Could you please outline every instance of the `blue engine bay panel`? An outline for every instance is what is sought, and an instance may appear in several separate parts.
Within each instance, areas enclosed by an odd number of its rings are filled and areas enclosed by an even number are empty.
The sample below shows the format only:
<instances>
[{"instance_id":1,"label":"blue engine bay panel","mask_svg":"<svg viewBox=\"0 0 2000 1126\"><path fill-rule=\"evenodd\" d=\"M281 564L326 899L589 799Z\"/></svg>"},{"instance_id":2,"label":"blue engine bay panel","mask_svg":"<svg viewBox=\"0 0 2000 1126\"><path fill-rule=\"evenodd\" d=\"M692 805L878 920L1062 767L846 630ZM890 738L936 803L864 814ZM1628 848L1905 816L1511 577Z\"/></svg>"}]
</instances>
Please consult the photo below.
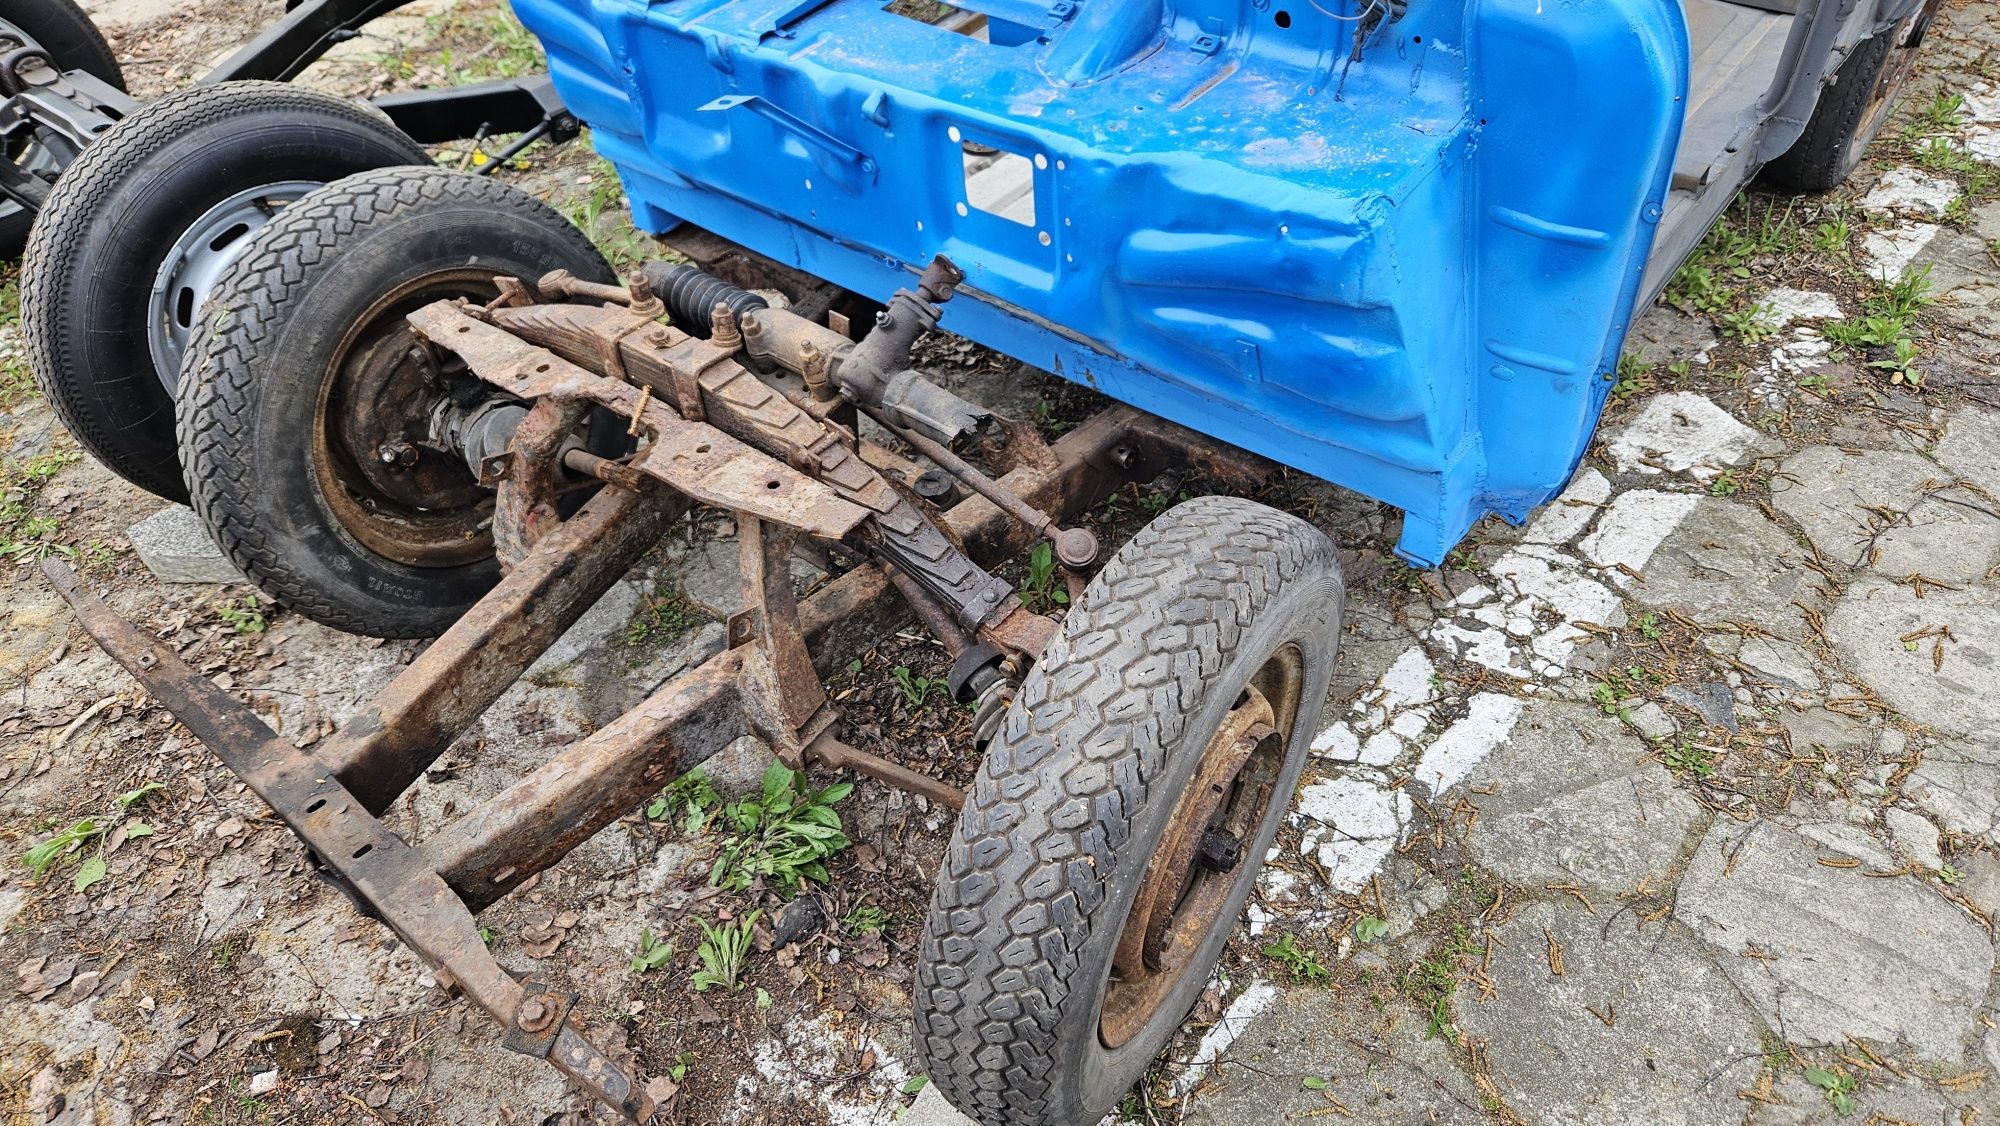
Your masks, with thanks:
<instances>
[{"instance_id":1,"label":"blue engine bay panel","mask_svg":"<svg viewBox=\"0 0 2000 1126\"><path fill-rule=\"evenodd\" d=\"M862 0L513 0L520 18L544 43L558 90L623 178L638 225L659 234L685 220L847 288L883 299L941 252L969 276L943 327L1116 398L1402 508L1401 555L1432 566L1488 511L1516 522L1562 489L1584 452L1607 392L1670 179L1689 70L1687 30L1677 0L1061 0L961 0L962 34ZM1017 181L1002 203L981 196L997 167Z\"/></svg>"}]
</instances>

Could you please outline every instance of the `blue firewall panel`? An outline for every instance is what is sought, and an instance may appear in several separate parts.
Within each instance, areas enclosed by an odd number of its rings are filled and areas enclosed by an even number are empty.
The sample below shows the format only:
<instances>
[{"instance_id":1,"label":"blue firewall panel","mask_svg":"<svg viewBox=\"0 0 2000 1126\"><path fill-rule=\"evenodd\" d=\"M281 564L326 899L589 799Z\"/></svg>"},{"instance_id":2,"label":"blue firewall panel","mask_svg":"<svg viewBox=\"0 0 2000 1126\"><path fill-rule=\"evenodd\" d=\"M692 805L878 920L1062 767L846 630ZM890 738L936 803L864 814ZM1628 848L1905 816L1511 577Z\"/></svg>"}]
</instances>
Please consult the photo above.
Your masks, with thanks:
<instances>
[{"instance_id":1,"label":"blue firewall panel","mask_svg":"<svg viewBox=\"0 0 2000 1126\"><path fill-rule=\"evenodd\" d=\"M1561 489L1588 443L1623 338L1677 143L1687 71L1686 31L1674 0L1053 0L976 0L954 21L975 36L911 19L864 0L514 0L521 18L544 42L559 91L621 174L641 226L660 233L685 220L861 293L884 297L940 252L967 270L968 285L946 311L946 328L1124 401L1403 508L1402 553L1430 566L1488 511L1516 520Z\"/></svg>"}]
</instances>

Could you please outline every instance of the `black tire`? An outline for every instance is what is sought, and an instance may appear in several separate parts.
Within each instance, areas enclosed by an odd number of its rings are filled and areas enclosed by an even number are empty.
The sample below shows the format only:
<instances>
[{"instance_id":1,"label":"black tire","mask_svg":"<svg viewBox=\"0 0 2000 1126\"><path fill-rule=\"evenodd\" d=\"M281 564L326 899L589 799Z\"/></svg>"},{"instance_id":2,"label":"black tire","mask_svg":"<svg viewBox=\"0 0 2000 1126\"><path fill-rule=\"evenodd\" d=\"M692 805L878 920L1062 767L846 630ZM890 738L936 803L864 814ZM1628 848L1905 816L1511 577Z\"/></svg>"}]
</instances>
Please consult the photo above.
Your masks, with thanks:
<instances>
[{"instance_id":1,"label":"black tire","mask_svg":"<svg viewBox=\"0 0 2000 1126\"><path fill-rule=\"evenodd\" d=\"M615 278L592 243L551 208L516 188L484 178L423 167L387 169L356 175L321 188L288 207L260 232L217 288L195 337L178 394L178 433L193 507L237 568L282 604L335 629L384 637L427 637L442 632L498 580L489 539L480 557L429 565L387 553L344 488L367 479L352 450L342 451L335 428L348 425L335 394L344 366L369 347L407 354L414 338L367 335L370 324L407 335L406 313L441 296L491 296L494 275L536 277L557 268L596 282ZM452 471L472 481L461 462Z\"/></svg>"},{"instance_id":2,"label":"black tire","mask_svg":"<svg viewBox=\"0 0 2000 1126\"><path fill-rule=\"evenodd\" d=\"M70 0L7 0L0 7L0 20L15 25L46 49L60 68L83 70L122 91L126 89L124 76L115 56L102 34L84 10Z\"/></svg>"},{"instance_id":3,"label":"black tire","mask_svg":"<svg viewBox=\"0 0 2000 1126\"><path fill-rule=\"evenodd\" d=\"M102 35L84 11L69 0L7 0L0 8L0 20L18 27L50 53L56 66L65 70L83 70L122 91L126 82L115 56ZM0 260L11 260L19 256L29 236L33 216L12 201L0 200ZM35 146L28 144L20 151L6 154L12 159L27 159L31 167L39 163L28 156Z\"/></svg>"},{"instance_id":4,"label":"black tire","mask_svg":"<svg viewBox=\"0 0 2000 1126\"><path fill-rule=\"evenodd\" d=\"M1344 590L1334 547L1322 533L1292 516L1238 498L1210 497L1184 503L1155 520L1123 547L1088 587L1010 708L1001 734L990 743L936 881L922 945L914 1000L916 1040L931 1079L957 1108L987 1126L1060 1126L1095 1121L1139 1078L1180 1024L1216 965L1293 795L1326 694L1338 645ZM1179 802L1205 788L1191 785L1218 729L1281 654L1297 656L1292 704L1268 733L1278 758L1264 772L1267 802L1240 836L1242 858L1210 901L1213 924L1171 961L1182 968L1107 1048L1111 971L1118 944Z\"/></svg>"},{"instance_id":5,"label":"black tire","mask_svg":"<svg viewBox=\"0 0 2000 1126\"><path fill-rule=\"evenodd\" d=\"M154 358L152 304L155 279L180 238L221 203L247 191L282 182L324 183L370 168L428 162L426 151L376 112L351 101L278 83L244 82L186 89L157 100L105 132L61 177L36 221L22 270L22 324L32 370L59 417L96 458L128 481L169 500L186 501L175 440L172 383L179 371L162 371ZM181 320L192 322L192 301Z\"/></svg>"},{"instance_id":6,"label":"black tire","mask_svg":"<svg viewBox=\"0 0 2000 1126\"><path fill-rule=\"evenodd\" d=\"M1888 120L1894 101L1912 70L1923 33L1937 4L1928 2L1911 20L1859 43L1837 69L1833 83L1824 89L1805 129L1787 151L1764 166L1763 178L1781 189L1804 193L1826 193L1841 184L1861 164L1868 148Z\"/></svg>"}]
</instances>

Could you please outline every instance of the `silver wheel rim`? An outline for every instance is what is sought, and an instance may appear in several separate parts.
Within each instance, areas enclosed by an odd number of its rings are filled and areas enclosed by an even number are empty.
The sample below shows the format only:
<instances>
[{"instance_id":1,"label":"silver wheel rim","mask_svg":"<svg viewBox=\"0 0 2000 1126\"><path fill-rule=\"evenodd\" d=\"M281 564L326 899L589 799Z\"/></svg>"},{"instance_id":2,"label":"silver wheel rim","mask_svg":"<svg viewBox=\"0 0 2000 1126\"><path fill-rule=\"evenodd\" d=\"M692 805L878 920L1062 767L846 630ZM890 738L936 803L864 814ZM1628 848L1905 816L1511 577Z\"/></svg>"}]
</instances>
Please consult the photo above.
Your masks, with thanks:
<instances>
[{"instance_id":1,"label":"silver wheel rim","mask_svg":"<svg viewBox=\"0 0 2000 1126\"><path fill-rule=\"evenodd\" d=\"M225 272L244 252L252 236L285 207L321 185L316 181L282 181L239 192L212 207L187 228L166 254L153 282L148 309L148 344L156 372L170 395L176 391L180 366L200 310Z\"/></svg>"}]
</instances>

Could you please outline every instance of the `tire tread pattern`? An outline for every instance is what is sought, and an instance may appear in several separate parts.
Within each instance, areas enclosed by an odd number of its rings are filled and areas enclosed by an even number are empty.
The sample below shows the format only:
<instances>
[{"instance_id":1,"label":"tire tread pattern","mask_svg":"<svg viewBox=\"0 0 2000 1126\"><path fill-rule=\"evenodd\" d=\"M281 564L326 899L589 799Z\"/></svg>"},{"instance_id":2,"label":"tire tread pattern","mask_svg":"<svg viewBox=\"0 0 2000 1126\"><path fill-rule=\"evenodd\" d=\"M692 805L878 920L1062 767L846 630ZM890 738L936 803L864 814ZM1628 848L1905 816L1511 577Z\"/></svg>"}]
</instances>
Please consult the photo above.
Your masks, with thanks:
<instances>
[{"instance_id":1,"label":"tire tread pattern","mask_svg":"<svg viewBox=\"0 0 2000 1126\"><path fill-rule=\"evenodd\" d=\"M188 499L179 466L139 456L99 400L69 359L81 350L81 336L90 330L67 306L67 292L96 225L131 172L176 139L244 113L289 112L304 118L334 116L363 124L371 131L402 138L413 161L427 161L425 150L387 125L379 113L343 98L279 83L258 81L195 87L166 95L106 131L61 175L32 227L21 273L21 325L29 363L40 390L66 428L105 466L133 484L172 501Z\"/></svg>"},{"instance_id":2,"label":"tire tread pattern","mask_svg":"<svg viewBox=\"0 0 2000 1126\"><path fill-rule=\"evenodd\" d=\"M1820 194L1839 186L1854 169L1860 157L1850 162L1850 148L1861 126L1893 47L1891 35L1885 33L1861 42L1840 67L1834 84L1822 91L1821 98L1802 133L1787 151L1765 164L1764 176L1787 190Z\"/></svg>"},{"instance_id":3,"label":"tire tread pattern","mask_svg":"<svg viewBox=\"0 0 2000 1126\"><path fill-rule=\"evenodd\" d=\"M598 254L589 240L546 204L504 183L430 167L398 167L360 173L327 185L296 202L254 236L250 246L218 285L190 345L192 379L182 379L177 408L177 435L193 508L226 555L244 575L283 604L335 629L378 636L434 636L454 620L463 607L440 607L430 616L407 611L395 621L366 615L329 596L292 564L297 546L269 533L257 516L259 484L256 444L259 382L278 359L272 353L292 312L287 306L307 289L314 274L367 227L421 209L467 204L482 210L511 210L569 234L581 253Z\"/></svg>"},{"instance_id":4,"label":"tire tread pattern","mask_svg":"<svg viewBox=\"0 0 2000 1126\"><path fill-rule=\"evenodd\" d=\"M1287 583L1338 567L1331 541L1304 521L1260 504L1229 497L1203 497L1179 505L1141 530L1094 579L1025 683L1001 733L989 746L939 873L921 948L915 1003L918 1045L942 1094L986 1126L1046 1126L1077 1110L1062 1094L1054 1044L1064 1023L1097 1019L1097 1012L1071 1012L1071 998L1094 992L1094 983L1075 981L1081 951L1095 929L1124 922L1094 918L1137 814L1152 798L1149 789L1241 637Z\"/></svg>"}]
</instances>

